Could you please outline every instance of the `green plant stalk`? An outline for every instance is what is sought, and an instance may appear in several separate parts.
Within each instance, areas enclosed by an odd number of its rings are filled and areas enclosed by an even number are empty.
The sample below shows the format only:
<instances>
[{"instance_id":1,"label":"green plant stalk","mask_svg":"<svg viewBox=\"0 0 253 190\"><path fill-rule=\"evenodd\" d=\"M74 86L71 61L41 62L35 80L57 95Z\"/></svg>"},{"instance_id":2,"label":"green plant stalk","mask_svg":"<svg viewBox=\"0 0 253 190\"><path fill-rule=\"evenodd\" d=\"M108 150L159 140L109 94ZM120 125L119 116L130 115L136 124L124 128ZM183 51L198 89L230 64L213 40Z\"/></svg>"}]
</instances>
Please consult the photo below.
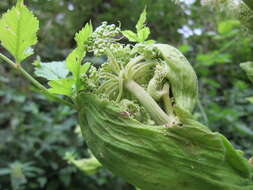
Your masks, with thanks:
<instances>
[{"instance_id":1,"label":"green plant stalk","mask_svg":"<svg viewBox=\"0 0 253 190\"><path fill-rule=\"evenodd\" d=\"M132 80L126 80L124 84L125 88L135 96L150 114L151 116L155 121L156 123L161 125L166 124L168 127L173 126L176 120L176 118L172 116L168 116L159 106L155 101L139 84Z\"/></svg>"},{"instance_id":2,"label":"green plant stalk","mask_svg":"<svg viewBox=\"0 0 253 190\"><path fill-rule=\"evenodd\" d=\"M74 104L72 104L69 102L63 99L48 92L47 88L45 87L34 78L22 68L20 64L17 64L15 63L7 57L1 53L0 54L0 58L11 65L11 67L17 70L29 81L35 86L39 89L40 89L42 93L58 102L68 106L72 108L75 108Z\"/></svg>"}]
</instances>

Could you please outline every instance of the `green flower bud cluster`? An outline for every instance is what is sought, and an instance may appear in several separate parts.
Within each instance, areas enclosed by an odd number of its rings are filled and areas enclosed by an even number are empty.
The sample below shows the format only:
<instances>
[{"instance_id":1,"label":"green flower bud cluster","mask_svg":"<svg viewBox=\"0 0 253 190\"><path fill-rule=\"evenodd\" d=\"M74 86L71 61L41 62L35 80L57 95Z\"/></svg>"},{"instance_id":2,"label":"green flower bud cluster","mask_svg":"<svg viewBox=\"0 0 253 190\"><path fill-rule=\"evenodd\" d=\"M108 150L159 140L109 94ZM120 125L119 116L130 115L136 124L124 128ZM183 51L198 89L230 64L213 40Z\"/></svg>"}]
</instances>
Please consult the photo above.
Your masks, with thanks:
<instances>
[{"instance_id":1,"label":"green flower bud cluster","mask_svg":"<svg viewBox=\"0 0 253 190\"><path fill-rule=\"evenodd\" d=\"M158 53L158 51L156 47L151 44L139 43L137 44L133 47L133 54L140 53L138 54L143 54L146 58L150 58L151 59L155 57L157 57Z\"/></svg>"},{"instance_id":2,"label":"green flower bud cluster","mask_svg":"<svg viewBox=\"0 0 253 190\"><path fill-rule=\"evenodd\" d=\"M92 66L90 66L88 75L86 74L81 78L82 82L86 88L85 89L85 90L90 92L94 91L98 88L99 84L99 74L96 67Z\"/></svg>"},{"instance_id":3,"label":"green flower bud cluster","mask_svg":"<svg viewBox=\"0 0 253 190\"><path fill-rule=\"evenodd\" d=\"M120 29L118 26L117 28L115 24L108 25L108 23L107 22L103 22L102 25L97 28L96 29L92 34L89 40L87 49L89 52L93 52L95 56L101 56L106 54L106 51L108 51L108 49L117 49L118 47L122 45L118 43L116 37L120 35Z\"/></svg>"},{"instance_id":4,"label":"green flower bud cluster","mask_svg":"<svg viewBox=\"0 0 253 190\"><path fill-rule=\"evenodd\" d=\"M111 49L110 48L111 53L114 57L118 64L122 65L126 65L130 60L130 59L134 57L134 55L132 51L131 45L129 44L125 45L123 44L117 43L117 46L116 44L114 45L118 47L115 47Z\"/></svg>"}]
</instances>

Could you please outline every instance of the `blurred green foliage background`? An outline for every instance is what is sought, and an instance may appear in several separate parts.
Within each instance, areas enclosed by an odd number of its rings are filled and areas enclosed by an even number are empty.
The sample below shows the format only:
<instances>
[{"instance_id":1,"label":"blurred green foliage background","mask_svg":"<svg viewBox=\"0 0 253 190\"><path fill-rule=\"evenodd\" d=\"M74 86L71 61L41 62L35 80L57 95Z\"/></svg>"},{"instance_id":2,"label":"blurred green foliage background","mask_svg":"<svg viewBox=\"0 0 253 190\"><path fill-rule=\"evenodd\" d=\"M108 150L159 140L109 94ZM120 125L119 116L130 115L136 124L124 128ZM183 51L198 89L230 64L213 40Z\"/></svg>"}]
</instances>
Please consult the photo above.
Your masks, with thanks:
<instances>
[{"instance_id":1,"label":"blurred green foliage background","mask_svg":"<svg viewBox=\"0 0 253 190\"><path fill-rule=\"evenodd\" d=\"M39 44L34 49L43 62L58 61L63 60L74 46L73 35L87 22L91 20L94 26L98 26L103 20L112 23L119 23L123 29L133 29L143 8L147 5L148 17L148 25L151 29L153 38L159 42L171 44L179 48L187 57L193 65L199 78L200 99L201 104L196 108L195 117L202 122L206 124L214 131L219 131L231 140L235 147L244 151L247 157L253 154L253 106L246 98L252 95L251 84L239 66L239 63L252 60L253 38L245 29L241 28L240 23L223 13L218 13L200 6L200 1L189 0L176 4L167 0L39 0L24 1L40 20ZM9 68L7 64L1 62L0 67L0 189L6 190L13 189L24 190L37 189L55 190L59 189L78 190L130 190L134 189L131 185L127 184L121 179L112 175L109 171L103 169L97 174L90 176L85 175L64 160L65 152L74 152L78 159L88 157L86 144L76 131L77 122L75 113L67 107L49 101L44 97L37 94L35 89L17 73ZM15 4L15 0L1 0L0 5L0 15ZM31 57L24 66L31 71L31 62L37 57ZM5 52L4 48L0 48L0 52Z\"/></svg>"}]
</instances>

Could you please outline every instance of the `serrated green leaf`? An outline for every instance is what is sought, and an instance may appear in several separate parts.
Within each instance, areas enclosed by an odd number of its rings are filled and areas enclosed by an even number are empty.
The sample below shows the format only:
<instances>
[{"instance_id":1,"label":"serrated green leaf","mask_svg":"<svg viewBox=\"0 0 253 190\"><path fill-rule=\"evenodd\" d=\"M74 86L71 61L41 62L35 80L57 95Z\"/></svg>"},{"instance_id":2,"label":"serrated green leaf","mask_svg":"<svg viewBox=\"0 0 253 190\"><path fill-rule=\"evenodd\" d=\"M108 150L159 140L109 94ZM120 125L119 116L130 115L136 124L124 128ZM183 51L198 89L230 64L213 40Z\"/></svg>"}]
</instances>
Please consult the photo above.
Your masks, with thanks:
<instances>
[{"instance_id":1,"label":"serrated green leaf","mask_svg":"<svg viewBox=\"0 0 253 190\"><path fill-rule=\"evenodd\" d=\"M76 81L78 81L80 77L80 72L82 59L85 57L86 53L85 48L85 44L91 35L93 30L91 24L86 24L84 28L79 31L75 36L75 40L77 44L77 46L69 55L66 60L66 63L67 67L72 73L75 80Z\"/></svg>"},{"instance_id":2,"label":"serrated green leaf","mask_svg":"<svg viewBox=\"0 0 253 190\"><path fill-rule=\"evenodd\" d=\"M143 43L147 39L150 34L150 30L149 28L145 26L147 12L146 14L146 7L141 14L139 19L136 25L137 33L134 33L134 32L130 30L126 30L122 31L122 33L128 40L132 42L136 42Z\"/></svg>"},{"instance_id":3,"label":"serrated green leaf","mask_svg":"<svg viewBox=\"0 0 253 190\"><path fill-rule=\"evenodd\" d=\"M70 78L63 78L65 79L55 80L51 81L48 83L51 88L47 90L51 93L56 94L58 94L65 95L70 97L72 96L73 88L74 88L73 86L75 82L74 79Z\"/></svg>"},{"instance_id":4,"label":"serrated green leaf","mask_svg":"<svg viewBox=\"0 0 253 190\"><path fill-rule=\"evenodd\" d=\"M251 82L253 82L253 62L244 62L246 63L241 63L240 66L246 73Z\"/></svg>"},{"instance_id":5,"label":"serrated green leaf","mask_svg":"<svg viewBox=\"0 0 253 190\"><path fill-rule=\"evenodd\" d=\"M138 42L138 38L137 34L136 34L130 30L123 30L125 31L121 31L124 36L131 42Z\"/></svg>"},{"instance_id":6,"label":"serrated green leaf","mask_svg":"<svg viewBox=\"0 0 253 190\"><path fill-rule=\"evenodd\" d=\"M138 21L136 25L137 32L143 28L145 27L146 18L147 12L146 13L146 8L144 8L143 12L142 12Z\"/></svg>"},{"instance_id":7,"label":"serrated green leaf","mask_svg":"<svg viewBox=\"0 0 253 190\"><path fill-rule=\"evenodd\" d=\"M91 35L93 30L92 27L92 25L87 23L84 28L82 28L77 34L76 32L75 39L76 42L78 47L80 47L84 46L85 42L87 42L87 41Z\"/></svg>"},{"instance_id":8,"label":"serrated green leaf","mask_svg":"<svg viewBox=\"0 0 253 190\"><path fill-rule=\"evenodd\" d=\"M42 63L40 63L38 67L35 68L35 72L34 72L36 76L46 78L44 79L51 80L58 80L64 78L66 78L69 72L69 71L66 66L65 62L57 61L59 62L54 61L56 62Z\"/></svg>"},{"instance_id":9,"label":"serrated green leaf","mask_svg":"<svg viewBox=\"0 0 253 190\"><path fill-rule=\"evenodd\" d=\"M75 79L75 81L76 79L77 81L80 76L80 72L81 62L86 53L83 48L83 51L81 51L81 48L77 48L73 50L68 56L66 60L66 65L69 70L73 75L73 76Z\"/></svg>"},{"instance_id":10,"label":"serrated green leaf","mask_svg":"<svg viewBox=\"0 0 253 190\"><path fill-rule=\"evenodd\" d=\"M150 33L150 29L147 27L145 27L143 28L139 30L138 30L137 34L138 36L138 40L139 42L143 42L149 37Z\"/></svg>"},{"instance_id":11,"label":"serrated green leaf","mask_svg":"<svg viewBox=\"0 0 253 190\"><path fill-rule=\"evenodd\" d=\"M32 45L36 44L37 40L37 38L36 34L39 28L39 23L37 19L33 14L32 12L27 9L28 8L23 5L22 1L18 1L17 5L11 9L6 12L2 17L0 21L0 40L2 44L3 47L6 48L15 59L17 63L19 63L29 56L33 54L33 52L31 48Z\"/></svg>"}]
</instances>

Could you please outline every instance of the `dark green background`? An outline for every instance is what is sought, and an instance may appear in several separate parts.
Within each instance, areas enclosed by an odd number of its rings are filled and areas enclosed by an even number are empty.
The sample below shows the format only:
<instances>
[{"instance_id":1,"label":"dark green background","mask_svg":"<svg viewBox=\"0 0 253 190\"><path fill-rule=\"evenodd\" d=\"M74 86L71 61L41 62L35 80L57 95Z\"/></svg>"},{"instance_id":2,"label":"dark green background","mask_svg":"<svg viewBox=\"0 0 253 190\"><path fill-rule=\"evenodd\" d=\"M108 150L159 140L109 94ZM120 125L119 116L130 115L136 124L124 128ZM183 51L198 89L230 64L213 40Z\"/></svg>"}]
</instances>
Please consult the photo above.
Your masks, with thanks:
<instances>
[{"instance_id":1,"label":"dark green background","mask_svg":"<svg viewBox=\"0 0 253 190\"><path fill-rule=\"evenodd\" d=\"M219 131L231 140L235 147L244 151L247 157L253 154L253 105L245 99L253 94L252 86L246 76L239 67L239 63L252 59L252 36L232 18L222 13L218 13L207 8L201 7L198 1L191 5L187 5L183 3L177 5L168 0L68 0L31 0L25 2L40 20L39 42L35 49L36 54L40 56L42 61L46 62L63 60L75 45L73 39L75 32L82 28L86 22L92 21L94 27L99 25L103 20L112 23L120 23L123 29L133 29L143 8L147 5L148 17L148 24L152 32L151 38L163 43L171 44L179 48L187 57L193 65L199 78L200 96L208 121L204 117L199 105L196 109L195 117L202 122L207 124L214 131ZM86 176L64 160L65 151L75 152L78 158L83 158L88 156L86 144L80 136L75 132L76 120L76 114L68 108L49 101L42 96L37 94L35 89L17 73L9 68L6 63L0 63L0 189L6 190L16 188L22 190L39 189L56 190L60 189L73 190L132 190L131 186L104 169L94 176ZM198 35L194 34L186 39L180 32L182 27L187 27L192 30L201 29L202 33ZM16 2L8 0L0 0L0 14L4 12ZM32 72L31 62L37 57L33 56L25 61L24 66ZM22 170L22 180L15 179L15 172L20 166ZM0 51L6 53L4 49L0 47Z\"/></svg>"}]
</instances>

